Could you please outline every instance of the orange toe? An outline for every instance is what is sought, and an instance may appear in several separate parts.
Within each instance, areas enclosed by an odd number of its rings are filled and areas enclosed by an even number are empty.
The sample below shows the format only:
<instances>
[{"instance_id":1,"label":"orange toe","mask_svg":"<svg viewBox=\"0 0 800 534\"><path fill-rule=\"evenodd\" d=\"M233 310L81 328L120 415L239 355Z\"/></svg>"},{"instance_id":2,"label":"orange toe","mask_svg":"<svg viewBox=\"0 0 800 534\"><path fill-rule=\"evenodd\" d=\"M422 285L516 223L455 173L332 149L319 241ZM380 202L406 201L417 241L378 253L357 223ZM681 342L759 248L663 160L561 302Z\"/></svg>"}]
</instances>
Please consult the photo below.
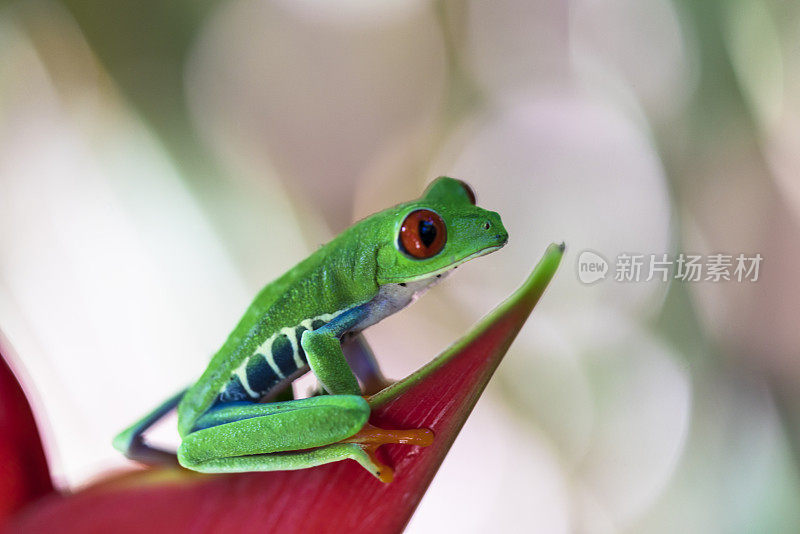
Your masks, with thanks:
<instances>
[{"instance_id":1,"label":"orange toe","mask_svg":"<svg viewBox=\"0 0 800 534\"><path fill-rule=\"evenodd\" d=\"M431 430L423 428L419 429L395 430L382 429L367 423L362 429L352 436L341 441L351 443L357 443L367 445L374 445L375 450L382 445L391 443L427 446L433 443L434 434Z\"/></svg>"},{"instance_id":2,"label":"orange toe","mask_svg":"<svg viewBox=\"0 0 800 534\"><path fill-rule=\"evenodd\" d=\"M381 482L388 483L392 482L394 477L394 472L392 468L381 462L376 453L377 449L379 445L369 444L358 444L370 458L374 465L379 469L378 473L378 477Z\"/></svg>"},{"instance_id":3,"label":"orange toe","mask_svg":"<svg viewBox=\"0 0 800 534\"><path fill-rule=\"evenodd\" d=\"M423 428L419 429L391 430L379 428L367 423L355 434L339 442L342 443L352 443L358 446L367 454L374 465L378 469L377 476L382 482L389 483L394 479L394 472L392 468L384 464L377 456L377 449L381 446L389 443L427 446L433 443L434 434L431 430Z\"/></svg>"}]
</instances>

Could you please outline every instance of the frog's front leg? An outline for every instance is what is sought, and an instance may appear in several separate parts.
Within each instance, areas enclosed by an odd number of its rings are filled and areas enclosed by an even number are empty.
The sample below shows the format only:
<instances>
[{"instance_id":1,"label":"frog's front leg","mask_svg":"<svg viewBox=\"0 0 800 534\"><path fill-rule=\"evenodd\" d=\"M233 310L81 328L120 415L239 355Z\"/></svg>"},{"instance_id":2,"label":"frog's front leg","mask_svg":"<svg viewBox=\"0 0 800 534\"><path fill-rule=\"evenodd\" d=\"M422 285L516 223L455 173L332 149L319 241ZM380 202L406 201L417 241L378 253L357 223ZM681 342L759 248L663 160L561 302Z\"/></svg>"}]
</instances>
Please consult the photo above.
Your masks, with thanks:
<instances>
[{"instance_id":1,"label":"frog's front leg","mask_svg":"<svg viewBox=\"0 0 800 534\"><path fill-rule=\"evenodd\" d=\"M349 458L355 460L382 481L391 481L392 470L377 460L375 449L385 443L404 443L426 445L430 443L433 434L426 430L383 431L367 425L370 409L363 397L355 395L326 395L317 397L277 403L234 403L218 405L197 420L194 431L185 436L178 450L178 461L185 467L199 472L221 473L302 469Z\"/></svg>"},{"instance_id":2,"label":"frog's front leg","mask_svg":"<svg viewBox=\"0 0 800 534\"><path fill-rule=\"evenodd\" d=\"M346 340L342 339L341 346L347 362L362 385L363 394L368 396L373 395L393 383L382 374L379 365L367 342L361 333L351 337Z\"/></svg>"},{"instance_id":3,"label":"frog's front leg","mask_svg":"<svg viewBox=\"0 0 800 534\"><path fill-rule=\"evenodd\" d=\"M383 376L369 347L361 334L352 330L368 321L371 313L370 302L355 307L341 314L323 326L315 330L305 331L301 339L301 344L309 365L317 378L327 392L331 394L361 394L358 381L347 359L352 360L358 371L359 376L363 381L366 394L371 395L391 384ZM342 348L346 345L341 338L348 333L347 347L348 358Z\"/></svg>"},{"instance_id":4,"label":"frog's front leg","mask_svg":"<svg viewBox=\"0 0 800 534\"><path fill-rule=\"evenodd\" d=\"M365 315L369 313L367 305L361 305L343 313L318 329L304 331L301 340L301 345L310 367L317 379L329 394L336 395L359 395L361 391L356 377L348 364L342 349L340 338L363 319Z\"/></svg>"},{"instance_id":5,"label":"frog's front leg","mask_svg":"<svg viewBox=\"0 0 800 534\"><path fill-rule=\"evenodd\" d=\"M348 364L342 349L340 337L363 321L370 313L369 304L353 308L316 330L304 332L300 341L310 367L323 387L334 397L358 395L360 391L357 379ZM349 436L343 441L357 446L349 450L358 451L362 460L357 460L371 472L376 473L369 465L376 468L380 479L387 482L391 480L392 471L377 460L376 453L377 448L386 443L406 443L426 446L432 442L433 432L428 429L414 429L402 431L380 429L366 424L366 420L356 435ZM322 396L317 398L324 398L329 396Z\"/></svg>"}]
</instances>

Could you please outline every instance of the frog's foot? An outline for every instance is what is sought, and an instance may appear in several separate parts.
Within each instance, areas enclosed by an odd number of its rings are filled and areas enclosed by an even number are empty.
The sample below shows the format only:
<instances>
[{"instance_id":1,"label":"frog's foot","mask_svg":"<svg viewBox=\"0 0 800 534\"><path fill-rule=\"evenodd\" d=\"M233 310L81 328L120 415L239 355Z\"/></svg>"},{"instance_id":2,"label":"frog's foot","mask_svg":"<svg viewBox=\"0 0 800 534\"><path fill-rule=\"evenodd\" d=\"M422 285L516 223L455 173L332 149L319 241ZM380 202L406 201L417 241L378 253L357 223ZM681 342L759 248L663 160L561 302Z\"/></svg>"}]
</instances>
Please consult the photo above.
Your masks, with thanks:
<instances>
[{"instance_id":1,"label":"frog's foot","mask_svg":"<svg viewBox=\"0 0 800 534\"><path fill-rule=\"evenodd\" d=\"M381 481L387 483L392 482L394 474L393 470L378 459L376 451L382 445L391 443L427 446L433 443L434 434L431 430L423 428L419 429L393 430L382 429L366 423L362 429L355 434L339 442L357 444L366 456L373 469L369 469Z\"/></svg>"},{"instance_id":2,"label":"frog's foot","mask_svg":"<svg viewBox=\"0 0 800 534\"><path fill-rule=\"evenodd\" d=\"M357 433L341 441L347 443L356 443L364 445L375 445L376 448L382 445L390 443L405 444L424 446L432 444L434 435L433 431L425 428L418 429L396 430L389 430L376 427L367 422Z\"/></svg>"}]
</instances>

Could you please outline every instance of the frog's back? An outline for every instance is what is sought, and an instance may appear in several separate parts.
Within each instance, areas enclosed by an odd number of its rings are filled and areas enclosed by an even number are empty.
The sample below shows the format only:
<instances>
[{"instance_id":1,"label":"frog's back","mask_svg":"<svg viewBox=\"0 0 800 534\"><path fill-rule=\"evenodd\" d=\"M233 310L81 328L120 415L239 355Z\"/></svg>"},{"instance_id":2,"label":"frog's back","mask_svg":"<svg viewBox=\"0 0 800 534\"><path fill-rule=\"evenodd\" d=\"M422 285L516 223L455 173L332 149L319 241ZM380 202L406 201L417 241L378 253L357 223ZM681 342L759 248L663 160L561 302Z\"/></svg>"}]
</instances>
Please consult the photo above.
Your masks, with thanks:
<instances>
[{"instance_id":1,"label":"frog's back","mask_svg":"<svg viewBox=\"0 0 800 534\"><path fill-rule=\"evenodd\" d=\"M261 290L195 385L188 390L179 407L179 430L182 435L190 431L195 419L216 402L256 401L267 395L278 386L294 379L308 369L306 357L300 343L304 331L319 328L350 307L370 298L377 289L374 279L374 272L360 272L359 265L365 264L348 257L345 250L333 255L326 253L330 243ZM351 269L342 269L342 261L352 265ZM347 288L361 288L355 293Z\"/></svg>"}]
</instances>

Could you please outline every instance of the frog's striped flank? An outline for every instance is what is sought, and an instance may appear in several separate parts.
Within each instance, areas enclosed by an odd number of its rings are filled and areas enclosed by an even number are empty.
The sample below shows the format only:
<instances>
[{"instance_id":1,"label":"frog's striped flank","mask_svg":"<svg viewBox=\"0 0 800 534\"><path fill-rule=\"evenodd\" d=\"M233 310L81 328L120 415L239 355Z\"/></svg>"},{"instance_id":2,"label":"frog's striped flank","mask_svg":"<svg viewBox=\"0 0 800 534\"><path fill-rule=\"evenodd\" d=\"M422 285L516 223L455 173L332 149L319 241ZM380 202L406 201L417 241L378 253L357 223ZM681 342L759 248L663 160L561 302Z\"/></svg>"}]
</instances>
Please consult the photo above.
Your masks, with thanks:
<instances>
[{"instance_id":1,"label":"frog's striped flank","mask_svg":"<svg viewBox=\"0 0 800 534\"><path fill-rule=\"evenodd\" d=\"M270 392L275 386L308 366L305 354L300 344L304 331L318 329L335 317L337 313L321 315L303 320L298 326L282 328L266 340L232 372L231 378L219 392L219 402L227 402L247 400L257 400Z\"/></svg>"}]
</instances>

